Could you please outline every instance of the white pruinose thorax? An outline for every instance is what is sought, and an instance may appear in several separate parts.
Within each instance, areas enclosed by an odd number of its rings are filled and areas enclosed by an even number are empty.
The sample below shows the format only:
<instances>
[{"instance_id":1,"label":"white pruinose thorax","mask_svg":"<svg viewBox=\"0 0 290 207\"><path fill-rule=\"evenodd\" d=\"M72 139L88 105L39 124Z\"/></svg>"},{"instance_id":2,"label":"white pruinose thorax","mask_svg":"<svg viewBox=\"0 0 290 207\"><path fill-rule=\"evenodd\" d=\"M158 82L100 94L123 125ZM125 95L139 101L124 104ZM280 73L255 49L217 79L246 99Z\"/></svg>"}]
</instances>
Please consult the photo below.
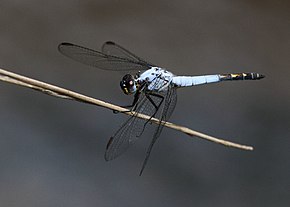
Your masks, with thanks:
<instances>
[{"instance_id":1,"label":"white pruinose thorax","mask_svg":"<svg viewBox=\"0 0 290 207\"><path fill-rule=\"evenodd\" d=\"M137 78L137 82L142 82L146 81L148 84L147 89L153 91L163 91L167 89L167 88L170 84L174 75L170 72L166 70L159 67L151 67L151 68L145 71Z\"/></svg>"}]
</instances>

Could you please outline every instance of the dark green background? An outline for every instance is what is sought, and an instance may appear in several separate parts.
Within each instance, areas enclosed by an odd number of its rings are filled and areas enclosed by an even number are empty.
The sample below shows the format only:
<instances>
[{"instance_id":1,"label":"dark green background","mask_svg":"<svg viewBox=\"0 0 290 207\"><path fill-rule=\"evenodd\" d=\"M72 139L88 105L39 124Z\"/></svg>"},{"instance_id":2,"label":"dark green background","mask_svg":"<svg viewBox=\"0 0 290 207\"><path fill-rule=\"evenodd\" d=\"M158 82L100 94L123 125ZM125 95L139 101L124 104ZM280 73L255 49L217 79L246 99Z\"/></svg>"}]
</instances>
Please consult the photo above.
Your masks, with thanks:
<instances>
[{"instance_id":1,"label":"dark green background","mask_svg":"<svg viewBox=\"0 0 290 207\"><path fill-rule=\"evenodd\" d=\"M192 75L237 72L258 72L267 76L262 81L227 82L178 90L178 104L170 121L222 138L254 146L256 151L248 152L224 147L168 129L164 130L155 147L142 177L137 176L151 138L150 130L126 153L118 159L111 162L105 162L103 156L107 140L127 117L101 108L55 98L30 90L0 82L0 207L38 207L145 206L290 206L290 200L290 132L289 128L290 120L290 5L289 1L211 0L183 0L175 1L149 0L145 1L127 0L75 0L71 1L1 0L0 5L0 67L114 103L122 105L129 103L133 97L124 96L118 86L123 73L103 71L85 66L68 59L58 53L57 46L60 42L67 41L98 49L107 40L115 41L147 60L166 68L178 75Z\"/></svg>"}]
</instances>

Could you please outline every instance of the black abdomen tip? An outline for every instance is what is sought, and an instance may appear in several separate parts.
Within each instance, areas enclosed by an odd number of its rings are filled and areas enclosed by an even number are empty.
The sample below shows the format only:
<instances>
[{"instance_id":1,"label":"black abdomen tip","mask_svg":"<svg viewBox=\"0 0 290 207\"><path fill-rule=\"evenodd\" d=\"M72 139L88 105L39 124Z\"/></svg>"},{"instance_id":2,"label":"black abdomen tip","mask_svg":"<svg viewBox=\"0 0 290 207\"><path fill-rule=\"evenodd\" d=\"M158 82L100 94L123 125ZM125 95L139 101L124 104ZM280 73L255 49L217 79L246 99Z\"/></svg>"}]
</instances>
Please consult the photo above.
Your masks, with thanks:
<instances>
[{"instance_id":1,"label":"black abdomen tip","mask_svg":"<svg viewBox=\"0 0 290 207\"><path fill-rule=\"evenodd\" d=\"M261 74L257 73L249 73L251 74L247 74L246 78L246 80L248 75L248 79L257 80L264 78L265 76Z\"/></svg>"},{"instance_id":2,"label":"black abdomen tip","mask_svg":"<svg viewBox=\"0 0 290 207\"><path fill-rule=\"evenodd\" d=\"M261 79L265 77L266 76L258 73L256 74L257 76L256 80L257 79Z\"/></svg>"},{"instance_id":3,"label":"black abdomen tip","mask_svg":"<svg viewBox=\"0 0 290 207\"><path fill-rule=\"evenodd\" d=\"M258 80L264 78L265 76L261 74L257 73L232 73L230 74L222 74L220 75L220 79L221 81L230 80Z\"/></svg>"}]
</instances>

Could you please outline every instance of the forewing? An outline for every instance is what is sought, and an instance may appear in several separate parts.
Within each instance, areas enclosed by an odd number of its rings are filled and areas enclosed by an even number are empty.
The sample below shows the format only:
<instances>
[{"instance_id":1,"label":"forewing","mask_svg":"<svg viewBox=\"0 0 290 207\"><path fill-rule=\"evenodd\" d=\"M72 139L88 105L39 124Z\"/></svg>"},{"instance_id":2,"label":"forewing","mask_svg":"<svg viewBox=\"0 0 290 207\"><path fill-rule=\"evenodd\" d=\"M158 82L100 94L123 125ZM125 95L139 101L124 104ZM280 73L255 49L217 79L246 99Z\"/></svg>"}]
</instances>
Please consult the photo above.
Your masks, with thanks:
<instances>
[{"instance_id":1,"label":"forewing","mask_svg":"<svg viewBox=\"0 0 290 207\"><path fill-rule=\"evenodd\" d=\"M168 121L174 110L176 105L177 99L177 97L176 88L170 85L168 88L168 89L164 94L164 102L161 108L162 108L162 110L159 117L160 122L156 129L151 142L147 150L145 159L142 166L140 173L140 175L142 174L143 170L144 170L150 156L150 154L154 145L156 141L160 135L164 126L164 124L162 124L162 121Z\"/></svg>"},{"instance_id":2,"label":"forewing","mask_svg":"<svg viewBox=\"0 0 290 207\"><path fill-rule=\"evenodd\" d=\"M145 126L146 120L140 119L135 116L139 113L145 114L151 117L154 113L156 109L155 109L154 105L150 102L144 94L141 94L141 96L139 99L137 107L134 116L131 116L110 139L107 145L106 151L105 154L105 160L110 160L114 159L120 155L127 150L129 146L133 144L141 135L143 131ZM161 100L153 100L157 102Z\"/></svg>"},{"instance_id":3,"label":"forewing","mask_svg":"<svg viewBox=\"0 0 290 207\"><path fill-rule=\"evenodd\" d=\"M119 57L97 51L81 46L70 43L61 43L58 47L59 52L60 52L64 55L72 59L87 65L96 67L100 69L106 70L121 71L127 71L134 70L138 71L147 70L150 66L146 63L144 61L140 61L137 59L121 56Z\"/></svg>"}]
</instances>

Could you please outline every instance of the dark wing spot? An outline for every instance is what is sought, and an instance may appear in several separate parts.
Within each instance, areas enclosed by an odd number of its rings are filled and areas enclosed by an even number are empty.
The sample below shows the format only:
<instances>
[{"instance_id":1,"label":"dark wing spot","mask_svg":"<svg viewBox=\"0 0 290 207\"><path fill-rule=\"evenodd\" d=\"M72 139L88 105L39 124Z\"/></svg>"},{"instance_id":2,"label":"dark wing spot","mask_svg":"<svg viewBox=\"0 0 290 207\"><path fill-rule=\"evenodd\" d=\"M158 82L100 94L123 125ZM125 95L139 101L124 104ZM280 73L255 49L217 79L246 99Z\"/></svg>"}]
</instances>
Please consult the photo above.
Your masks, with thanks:
<instances>
[{"instance_id":1,"label":"dark wing spot","mask_svg":"<svg viewBox=\"0 0 290 207\"><path fill-rule=\"evenodd\" d=\"M110 137L110 138L107 144L106 149L108 149L112 143L113 139L113 137Z\"/></svg>"}]
</instances>

